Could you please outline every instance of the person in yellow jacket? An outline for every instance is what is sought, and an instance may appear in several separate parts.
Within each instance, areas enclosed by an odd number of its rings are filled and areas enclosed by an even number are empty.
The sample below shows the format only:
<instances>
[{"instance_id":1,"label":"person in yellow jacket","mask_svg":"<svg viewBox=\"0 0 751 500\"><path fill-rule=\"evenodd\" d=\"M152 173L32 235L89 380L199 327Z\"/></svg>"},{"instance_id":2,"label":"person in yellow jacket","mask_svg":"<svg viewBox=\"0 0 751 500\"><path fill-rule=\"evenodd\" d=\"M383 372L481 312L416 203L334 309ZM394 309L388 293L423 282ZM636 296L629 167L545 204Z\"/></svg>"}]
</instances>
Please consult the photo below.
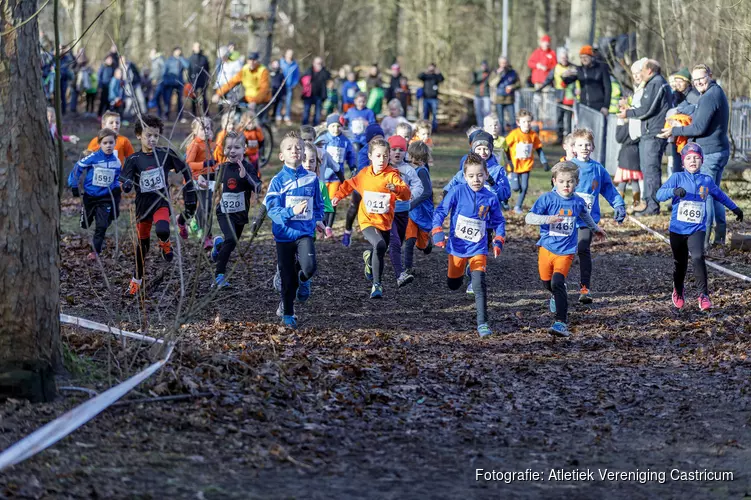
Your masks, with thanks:
<instances>
[{"instance_id":1,"label":"person in yellow jacket","mask_svg":"<svg viewBox=\"0 0 751 500\"><path fill-rule=\"evenodd\" d=\"M620 110L619 102L622 96L622 90L621 85L617 78L611 74L610 76L611 86L611 96L609 108L609 114L617 114Z\"/></svg>"},{"instance_id":2,"label":"person in yellow jacket","mask_svg":"<svg viewBox=\"0 0 751 500\"><path fill-rule=\"evenodd\" d=\"M242 84L244 91L244 99L247 103L251 103L257 105L262 105L267 103L272 99L269 73L266 67L259 63L259 53L253 52L248 55L247 62L240 71L225 84L220 87L212 99L215 103L219 101L219 98L231 91L237 85Z\"/></svg>"}]
</instances>

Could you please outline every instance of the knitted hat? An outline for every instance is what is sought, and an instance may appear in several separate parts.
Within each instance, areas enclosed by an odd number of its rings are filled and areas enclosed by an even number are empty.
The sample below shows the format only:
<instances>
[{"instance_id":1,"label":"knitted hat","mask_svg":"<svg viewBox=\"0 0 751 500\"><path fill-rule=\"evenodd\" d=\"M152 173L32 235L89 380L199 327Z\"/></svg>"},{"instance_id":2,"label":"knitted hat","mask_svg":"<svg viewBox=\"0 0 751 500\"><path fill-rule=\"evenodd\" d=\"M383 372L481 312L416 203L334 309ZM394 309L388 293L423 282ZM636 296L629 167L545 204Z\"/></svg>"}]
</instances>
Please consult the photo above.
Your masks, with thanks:
<instances>
[{"instance_id":1,"label":"knitted hat","mask_svg":"<svg viewBox=\"0 0 751 500\"><path fill-rule=\"evenodd\" d=\"M393 135L388 139L388 143L391 148L396 148L404 150L402 151L407 151L407 144L406 140L402 137L397 135Z\"/></svg>"},{"instance_id":2,"label":"knitted hat","mask_svg":"<svg viewBox=\"0 0 751 500\"><path fill-rule=\"evenodd\" d=\"M471 139L471 150L473 153L477 146L483 145L487 145L492 155L493 150L493 137L488 133L482 130L480 130L472 134Z\"/></svg>"},{"instance_id":3,"label":"knitted hat","mask_svg":"<svg viewBox=\"0 0 751 500\"><path fill-rule=\"evenodd\" d=\"M681 157L682 163L688 154L695 154L699 155L703 162L704 159L704 154L702 149L700 145L696 143L691 142L686 144L683 148L681 152Z\"/></svg>"},{"instance_id":4,"label":"knitted hat","mask_svg":"<svg viewBox=\"0 0 751 500\"><path fill-rule=\"evenodd\" d=\"M594 56L594 51L592 46L590 45L585 45L581 47L579 54L582 55Z\"/></svg>"},{"instance_id":5,"label":"knitted hat","mask_svg":"<svg viewBox=\"0 0 751 500\"><path fill-rule=\"evenodd\" d=\"M678 79L682 79L688 82L691 82L691 76L687 68L683 67L685 68L682 68L678 71L672 74L671 76Z\"/></svg>"},{"instance_id":6,"label":"knitted hat","mask_svg":"<svg viewBox=\"0 0 751 500\"><path fill-rule=\"evenodd\" d=\"M329 115L326 120L326 125L328 126L332 124L339 124L340 122L340 115L335 113L334 113L330 115Z\"/></svg>"},{"instance_id":7,"label":"knitted hat","mask_svg":"<svg viewBox=\"0 0 751 500\"><path fill-rule=\"evenodd\" d=\"M366 143L368 143L376 136L380 135L385 136L384 132L380 125L373 123L375 124L370 124L366 127L365 131L365 135Z\"/></svg>"},{"instance_id":8,"label":"knitted hat","mask_svg":"<svg viewBox=\"0 0 751 500\"><path fill-rule=\"evenodd\" d=\"M551 41L551 40L550 36L546 34L547 35L543 35L540 39L540 42L550 43Z\"/></svg>"}]
</instances>

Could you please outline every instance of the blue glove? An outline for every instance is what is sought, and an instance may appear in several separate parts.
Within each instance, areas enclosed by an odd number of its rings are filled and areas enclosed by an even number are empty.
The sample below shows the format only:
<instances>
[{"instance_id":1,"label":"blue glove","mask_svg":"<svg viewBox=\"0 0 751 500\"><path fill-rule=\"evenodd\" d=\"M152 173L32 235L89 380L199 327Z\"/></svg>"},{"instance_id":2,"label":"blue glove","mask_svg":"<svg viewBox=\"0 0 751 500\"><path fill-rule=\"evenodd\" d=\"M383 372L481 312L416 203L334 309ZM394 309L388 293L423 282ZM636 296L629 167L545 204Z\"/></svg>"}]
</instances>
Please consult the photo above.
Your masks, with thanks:
<instances>
[{"instance_id":1,"label":"blue glove","mask_svg":"<svg viewBox=\"0 0 751 500\"><path fill-rule=\"evenodd\" d=\"M622 223L625 219L626 215L626 211L625 206L619 206L614 208L615 213L614 218L615 222Z\"/></svg>"},{"instance_id":2,"label":"blue glove","mask_svg":"<svg viewBox=\"0 0 751 500\"><path fill-rule=\"evenodd\" d=\"M445 236L444 231L440 228L434 228L431 234L432 236L432 240L434 245L441 248L445 248L446 243L445 240Z\"/></svg>"}]
</instances>

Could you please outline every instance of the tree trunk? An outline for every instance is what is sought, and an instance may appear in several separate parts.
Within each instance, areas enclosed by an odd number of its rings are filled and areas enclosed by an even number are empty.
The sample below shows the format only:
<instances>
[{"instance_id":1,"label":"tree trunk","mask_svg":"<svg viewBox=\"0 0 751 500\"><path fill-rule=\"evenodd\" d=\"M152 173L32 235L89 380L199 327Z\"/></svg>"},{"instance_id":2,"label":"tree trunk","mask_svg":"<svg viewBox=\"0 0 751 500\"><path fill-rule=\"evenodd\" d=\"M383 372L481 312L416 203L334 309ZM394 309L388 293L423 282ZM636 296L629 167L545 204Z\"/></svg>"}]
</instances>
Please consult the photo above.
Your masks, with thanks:
<instances>
[{"instance_id":1,"label":"tree trunk","mask_svg":"<svg viewBox=\"0 0 751 500\"><path fill-rule=\"evenodd\" d=\"M144 14L144 0L131 0L129 7L129 17L131 21L130 32L128 36L128 49L126 53L129 59L140 63L148 57L148 51L145 51L143 43L144 41L144 25L140 20Z\"/></svg>"},{"instance_id":2,"label":"tree trunk","mask_svg":"<svg viewBox=\"0 0 751 500\"><path fill-rule=\"evenodd\" d=\"M47 401L55 396L54 371L61 368L59 309L59 229L58 177L53 146L47 124L45 99L41 86L41 67L38 47L39 35L37 19L33 17L38 2L29 0L0 0L1 31L10 33L0 38L0 126L4 132L0 137L0 230L0 241L4 251L0 255L0 291L4 299L0 302L0 397L26 398L35 401ZM28 20L21 28L12 29Z\"/></svg>"},{"instance_id":3,"label":"tree trunk","mask_svg":"<svg viewBox=\"0 0 751 500\"><path fill-rule=\"evenodd\" d=\"M580 49L584 45L591 45L594 34L593 32L594 20L594 0L572 0L571 5L569 34L571 43L569 48L570 52L577 60Z\"/></svg>"},{"instance_id":4,"label":"tree trunk","mask_svg":"<svg viewBox=\"0 0 751 500\"><path fill-rule=\"evenodd\" d=\"M653 8L653 0L641 0L640 10L641 28L638 32L637 37L637 47L638 57L654 57L651 52L653 40L652 24Z\"/></svg>"},{"instance_id":5,"label":"tree trunk","mask_svg":"<svg viewBox=\"0 0 751 500\"><path fill-rule=\"evenodd\" d=\"M74 33L76 39L81 36L85 27L85 15L86 11L85 0L76 0L74 6L73 17Z\"/></svg>"},{"instance_id":6,"label":"tree trunk","mask_svg":"<svg viewBox=\"0 0 751 500\"><path fill-rule=\"evenodd\" d=\"M385 69L397 60L398 52L398 38L400 10L399 0L384 0L379 4L382 11L382 25L384 29L380 31L380 41L379 45L380 57L380 61Z\"/></svg>"},{"instance_id":7,"label":"tree trunk","mask_svg":"<svg viewBox=\"0 0 751 500\"><path fill-rule=\"evenodd\" d=\"M534 0L535 8L535 20L537 35L538 39L544 35L549 34L549 4L548 0Z\"/></svg>"},{"instance_id":8,"label":"tree trunk","mask_svg":"<svg viewBox=\"0 0 751 500\"><path fill-rule=\"evenodd\" d=\"M157 27L158 5L158 0L145 0L144 13L144 44L149 51L151 48L159 50L159 39Z\"/></svg>"}]
</instances>

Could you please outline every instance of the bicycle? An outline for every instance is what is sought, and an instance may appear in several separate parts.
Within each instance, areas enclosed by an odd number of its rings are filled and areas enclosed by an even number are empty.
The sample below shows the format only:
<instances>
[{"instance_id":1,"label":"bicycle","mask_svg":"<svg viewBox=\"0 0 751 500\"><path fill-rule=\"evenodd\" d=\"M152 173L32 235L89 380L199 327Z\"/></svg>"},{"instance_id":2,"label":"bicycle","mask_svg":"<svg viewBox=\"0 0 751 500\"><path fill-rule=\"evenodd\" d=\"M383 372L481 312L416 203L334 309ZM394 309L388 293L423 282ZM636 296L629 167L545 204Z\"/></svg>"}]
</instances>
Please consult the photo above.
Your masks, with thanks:
<instances>
[{"instance_id":1,"label":"bicycle","mask_svg":"<svg viewBox=\"0 0 751 500\"><path fill-rule=\"evenodd\" d=\"M264 140L259 146L259 169L268 164L274 148L274 140L273 133L266 117L267 113L263 112L257 119L259 127L262 129ZM255 111L256 107L256 103L248 103L244 101L235 101L223 99L218 102L222 106L234 110L235 116L235 120L238 121L245 110ZM221 114L215 116L214 120L221 119ZM266 108L270 104L264 104L262 108ZM220 129L220 126L214 129Z\"/></svg>"}]
</instances>

